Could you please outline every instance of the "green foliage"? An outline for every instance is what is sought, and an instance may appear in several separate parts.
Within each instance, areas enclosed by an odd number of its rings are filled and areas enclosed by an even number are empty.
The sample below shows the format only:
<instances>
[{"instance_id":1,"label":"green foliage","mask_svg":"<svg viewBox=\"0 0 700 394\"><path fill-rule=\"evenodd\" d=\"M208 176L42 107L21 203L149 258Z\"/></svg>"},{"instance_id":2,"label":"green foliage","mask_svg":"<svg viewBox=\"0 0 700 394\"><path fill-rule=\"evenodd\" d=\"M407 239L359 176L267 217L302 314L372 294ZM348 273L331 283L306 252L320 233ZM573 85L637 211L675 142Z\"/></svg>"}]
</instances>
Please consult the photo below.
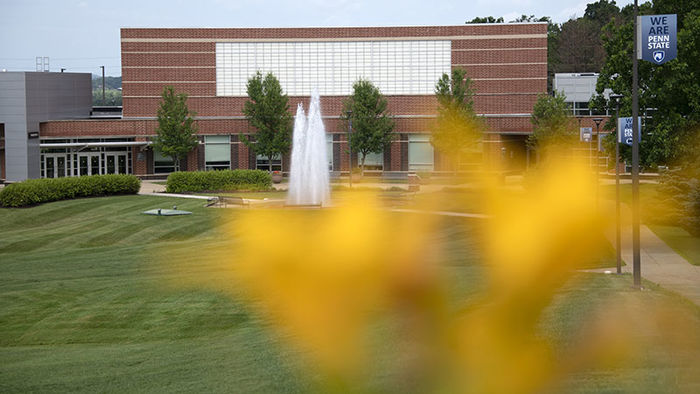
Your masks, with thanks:
<instances>
[{"instance_id":1,"label":"green foliage","mask_svg":"<svg viewBox=\"0 0 700 394\"><path fill-rule=\"evenodd\" d=\"M685 171L681 168L677 168L663 173L660 179L657 196L658 200L654 206L655 213L653 216L653 222L664 224L679 225L692 235L696 236L700 236L700 178L693 176L691 172Z\"/></svg>"},{"instance_id":2,"label":"green foliage","mask_svg":"<svg viewBox=\"0 0 700 394\"><path fill-rule=\"evenodd\" d=\"M361 154L361 168L364 172L364 164L367 153L379 153L389 146L394 137L393 133L394 123L387 110L388 103L377 87L367 80L360 79L353 84L353 94L344 101L343 112L340 118L346 120L342 123L347 127L348 123L348 111L351 111L352 131L350 142L352 152Z\"/></svg>"},{"instance_id":3,"label":"green foliage","mask_svg":"<svg viewBox=\"0 0 700 394\"><path fill-rule=\"evenodd\" d=\"M546 16L537 18L535 15L529 15L521 14L521 16L509 22L510 23L514 23L535 22L546 22L551 23L551 18Z\"/></svg>"},{"instance_id":4,"label":"green foliage","mask_svg":"<svg viewBox=\"0 0 700 394\"><path fill-rule=\"evenodd\" d=\"M674 13L678 15L678 58L659 66L645 61L639 61L639 101L640 115L644 115L644 108L656 108L645 121L640 149L640 165L652 168L661 165L675 164L689 154L692 133L700 124L700 64L697 60L700 54L700 1L681 1L659 0L652 3L645 3L640 6L640 15ZM632 55L633 29L632 6L625 6L614 20L606 25L603 30L603 43L608 56L598 80L597 91L600 95L606 87L624 96L621 106L620 116L631 116ZM615 104L597 96L591 103L594 108L614 111ZM616 119L611 119L604 128L608 130L616 130ZM623 148L620 155L625 159L630 160L630 149Z\"/></svg>"},{"instance_id":5,"label":"green foliage","mask_svg":"<svg viewBox=\"0 0 700 394\"><path fill-rule=\"evenodd\" d=\"M563 94L556 92L554 96L543 94L539 95L533 109L531 120L534 127L533 133L528 138L528 144L546 153L548 151L552 149L560 149L569 145L576 140L576 130L573 124L573 119L569 115L569 111Z\"/></svg>"},{"instance_id":6,"label":"green foliage","mask_svg":"<svg viewBox=\"0 0 700 394\"><path fill-rule=\"evenodd\" d=\"M249 100L245 102L243 111L250 124L256 129L255 142L250 141L243 136L242 140L245 144L253 149L257 154L265 156L271 161L288 152L291 146L292 116L289 112L288 97L282 90L280 83L272 73L268 73L264 78L258 71L255 76L251 77L247 83L247 92Z\"/></svg>"},{"instance_id":7,"label":"green foliage","mask_svg":"<svg viewBox=\"0 0 700 394\"><path fill-rule=\"evenodd\" d=\"M450 76L445 72L435 85L435 92L438 103L438 113L431 139L431 143L435 148L455 161L458 169L461 154L467 149L475 147L482 135L483 125L473 109L473 98L474 92L471 86L471 81L466 75L466 70L459 68L454 68Z\"/></svg>"},{"instance_id":8,"label":"green foliage","mask_svg":"<svg viewBox=\"0 0 700 394\"><path fill-rule=\"evenodd\" d=\"M172 173L167 177L166 191L170 193L213 191L230 191L234 190L261 191L269 190L272 184L271 173L260 170L247 170L237 169L236 170L177 172Z\"/></svg>"},{"instance_id":9,"label":"green foliage","mask_svg":"<svg viewBox=\"0 0 700 394\"><path fill-rule=\"evenodd\" d=\"M618 15L620 11L616 4L615 0L610 1L606 0L600 0L597 2L588 4L583 17L594 22L600 27L605 25Z\"/></svg>"},{"instance_id":10,"label":"green foliage","mask_svg":"<svg viewBox=\"0 0 700 394\"><path fill-rule=\"evenodd\" d=\"M92 91L93 105L100 106L122 106L122 94L121 90L111 89L107 89L105 92L105 97L103 101L101 88Z\"/></svg>"},{"instance_id":11,"label":"green foliage","mask_svg":"<svg viewBox=\"0 0 700 394\"><path fill-rule=\"evenodd\" d=\"M122 86L122 78L120 75L119 77L105 76L105 88L108 90L119 90ZM92 91L98 90L102 91L102 79L101 75L96 75L92 74Z\"/></svg>"},{"instance_id":12,"label":"green foliage","mask_svg":"<svg viewBox=\"0 0 700 394\"><path fill-rule=\"evenodd\" d=\"M133 175L115 174L99 175L75 177L33 179L8 185L0 191L0 206L7 207L24 207L49 202L84 197L91 197L124 194L137 194L140 188L140 180Z\"/></svg>"},{"instance_id":13,"label":"green foliage","mask_svg":"<svg viewBox=\"0 0 700 394\"><path fill-rule=\"evenodd\" d=\"M488 16L484 17L476 17L464 23L468 24L489 23L504 23L504 19L505 18L501 17L496 18L492 16Z\"/></svg>"},{"instance_id":14,"label":"green foliage","mask_svg":"<svg viewBox=\"0 0 700 394\"><path fill-rule=\"evenodd\" d=\"M162 95L162 100L157 112L158 127L156 128L157 136L154 138L152 147L164 156L172 158L175 164L175 168L179 170L180 159L184 157L193 149L197 146L198 142L196 135L197 129L194 119L195 114L189 110L186 103L187 99L187 94L176 94L172 86L165 86Z\"/></svg>"}]
</instances>

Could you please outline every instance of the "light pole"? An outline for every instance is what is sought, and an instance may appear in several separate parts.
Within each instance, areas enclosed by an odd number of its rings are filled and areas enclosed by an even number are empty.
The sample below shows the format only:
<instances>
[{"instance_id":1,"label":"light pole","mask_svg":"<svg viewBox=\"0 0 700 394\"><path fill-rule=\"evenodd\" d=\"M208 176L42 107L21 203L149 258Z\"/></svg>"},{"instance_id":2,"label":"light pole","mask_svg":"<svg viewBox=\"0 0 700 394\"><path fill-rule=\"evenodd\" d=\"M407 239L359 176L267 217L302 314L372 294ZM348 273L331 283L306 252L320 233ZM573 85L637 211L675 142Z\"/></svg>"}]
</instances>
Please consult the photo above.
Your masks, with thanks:
<instances>
[{"instance_id":1,"label":"light pole","mask_svg":"<svg viewBox=\"0 0 700 394\"><path fill-rule=\"evenodd\" d=\"M582 118L578 116L576 116L577 122L578 120L579 134L579 141L581 141L581 135L582 137L581 130L581 126ZM579 154L575 153L577 151L572 151L573 154L577 156ZM590 154L589 156L589 166L590 164ZM575 107L574 110L575 111L576 111ZM578 156L576 159L578 160Z\"/></svg>"},{"instance_id":2,"label":"light pole","mask_svg":"<svg viewBox=\"0 0 700 394\"><path fill-rule=\"evenodd\" d=\"M620 190L619 165L619 127L616 127L615 146L615 157L616 201L616 261L617 275L621 274L621 235ZM616 119L619 119L620 100L624 96L616 94L610 94L609 98L616 101Z\"/></svg>"},{"instance_id":3,"label":"light pole","mask_svg":"<svg viewBox=\"0 0 700 394\"><path fill-rule=\"evenodd\" d=\"M598 209L599 199L599 167L600 159L599 161L600 142L600 138L599 127L604 118L594 118L592 119L596 126L596 157L594 169L595 169L596 194L596 209Z\"/></svg>"},{"instance_id":4,"label":"light pole","mask_svg":"<svg viewBox=\"0 0 700 394\"><path fill-rule=\"evenodd\" d=\"M104 107L105 103L105 66L100 66L102 70L102 104Z\"/></svg>"},{"instance_id":5,"label":"light pole","mask_svg":"<svg viewBox=\"0 0 700 394\"><path fill-rule=\"evenodd\" d=\"M641 289L641 262L640 239L640 214L639 191L639 154L640 132L638 118L639 106L638 66L637 49L638 39L637 34L638 22L637 18L638 12L638 1L634 0L633 24L633 68L632 75L632 122L633 126L632 147L632 236L633 258L633 280L635 288Z\"/></svg>"},{"instance_id":6,"label":"light pole","mask_svg":"<svg viewBox=\"0 0 700 394\"><path fill-rule=\"evenodd\" d=\"M350 109L348 112L347 110L348 122L348 138L347 136L348 143L349 161L348 159L349 171L349 187L352 188L352 150L351 145L352 123L352 112Z\"/></svg>"}]
</instances>

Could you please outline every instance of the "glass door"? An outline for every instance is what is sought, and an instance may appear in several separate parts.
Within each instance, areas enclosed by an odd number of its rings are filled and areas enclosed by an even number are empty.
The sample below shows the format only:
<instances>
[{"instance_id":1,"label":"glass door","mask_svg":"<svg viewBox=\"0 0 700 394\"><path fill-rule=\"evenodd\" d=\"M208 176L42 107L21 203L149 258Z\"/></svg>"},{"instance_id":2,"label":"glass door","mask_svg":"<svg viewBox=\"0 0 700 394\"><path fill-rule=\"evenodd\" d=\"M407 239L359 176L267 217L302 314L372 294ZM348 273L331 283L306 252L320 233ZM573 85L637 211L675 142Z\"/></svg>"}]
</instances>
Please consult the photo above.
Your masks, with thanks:
<instances>
[{"instance_id":1,"label":"glass door","mask_svg":"<svg viewBox=\"0 0 700 394\"><path fill-rule=\"evenodd\" d=\"M99 152L98 154L92 155L90 157L90 175L98 175L101 173L100 168L100 159Z\"/></svg>"},{"instance_id":2,"label":"glass door","mask_svg":"<svg viewBox=\"0 0 700 394\"><path fill-rule=\"evenodd\" d=\"M66 157L62 156L58 156L60 157L56 157L56 177L65 177L66 175Z\"/></svg>"},{"instance_id":3,"label":"glass door","mask_svg":"<svg viewBox=\"0 0 700 394\"><path fill-rule=\"evenodd\" d=\"M80 176L90 175L89 162L89 157L84 155L80 155L78 159L79 175Z\"/></svg>"},{"instance_id":4,"label":"glass door","mask_svg":"<svg viewBox=\"0 0 700 394\"><path fill-rule=\"evenodd\" d=\"M120 174L126 174L128 173L127 162L127 155L125 154L120 154L118 155L117 156L117 172Z\"/></svg>"},{"instance_id":5,"label":"glass door","mask_svg":"<svg viewBox=\"0 0 700 394\"><path fill-rule=\"evenodd\" d=\"M55 178L56 173L55 172L55 157L51 156L45 156L45 177L48 178Z\"/></svg>"},{"instance_id":6,"label":"glass door","mask_svg":"<svg viewBox=\"0 0 700 394\"><path fill-rule=\"evenodd\" d=\"M109 153L105 155L105 174L128 174L127 157L127 153Z\"/></svg>"},{"instance_id":7,"label":"glass door","mask_svg":"<svg viewBox=\"0 0 700 394\"><path fill-rule=\"evenodd\" d=\"M115 155L108 154L107 156L106 154L106 174L115 174L116 172L116 159Z\"/></svg>"}]
</instances>

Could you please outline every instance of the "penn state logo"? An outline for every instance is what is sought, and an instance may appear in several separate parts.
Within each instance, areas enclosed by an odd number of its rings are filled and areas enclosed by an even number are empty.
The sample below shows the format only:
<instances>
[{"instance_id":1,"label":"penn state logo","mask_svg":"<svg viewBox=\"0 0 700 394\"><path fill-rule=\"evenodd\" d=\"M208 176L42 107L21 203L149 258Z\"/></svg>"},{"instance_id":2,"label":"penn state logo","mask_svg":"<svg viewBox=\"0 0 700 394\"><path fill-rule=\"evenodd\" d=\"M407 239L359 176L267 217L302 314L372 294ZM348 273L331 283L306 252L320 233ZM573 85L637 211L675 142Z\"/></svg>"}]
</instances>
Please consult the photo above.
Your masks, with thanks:
<instances>
[{"instance_id":1,"label":"penn state logo","mask_svg":"<svg viewBox=\"0 0 700 394\"><path fill-rule=\"evenodd\" d=\"M653 54L653 58L657 63L661 63L664 60L665 56L665 51L654 51Z\"/></svg>"}]
</instances>

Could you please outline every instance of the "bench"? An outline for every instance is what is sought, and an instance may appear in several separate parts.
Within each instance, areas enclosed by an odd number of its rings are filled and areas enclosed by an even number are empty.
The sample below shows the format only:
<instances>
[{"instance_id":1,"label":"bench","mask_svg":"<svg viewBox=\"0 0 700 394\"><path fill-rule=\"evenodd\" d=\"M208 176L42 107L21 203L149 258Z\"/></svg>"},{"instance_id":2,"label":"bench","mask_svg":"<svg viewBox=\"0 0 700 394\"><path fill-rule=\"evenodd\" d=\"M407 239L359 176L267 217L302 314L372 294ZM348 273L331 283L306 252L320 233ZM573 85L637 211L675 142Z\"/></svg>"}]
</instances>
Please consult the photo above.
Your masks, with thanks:
<instances>
[{"instance_id":1,"label":"bench","mask_svg":"<svg viewBox=\"0 0 700 394\"><path fill-rule=\"evenodd\" d=\"M229 196L219 196L218 198L218 202L219 206L223 207L227 207L228 204L239 206L243 207L243 206L247 207L251 206L250 205L249 201L246 200L241 197Z\"/></svg>"}]
</instances>

